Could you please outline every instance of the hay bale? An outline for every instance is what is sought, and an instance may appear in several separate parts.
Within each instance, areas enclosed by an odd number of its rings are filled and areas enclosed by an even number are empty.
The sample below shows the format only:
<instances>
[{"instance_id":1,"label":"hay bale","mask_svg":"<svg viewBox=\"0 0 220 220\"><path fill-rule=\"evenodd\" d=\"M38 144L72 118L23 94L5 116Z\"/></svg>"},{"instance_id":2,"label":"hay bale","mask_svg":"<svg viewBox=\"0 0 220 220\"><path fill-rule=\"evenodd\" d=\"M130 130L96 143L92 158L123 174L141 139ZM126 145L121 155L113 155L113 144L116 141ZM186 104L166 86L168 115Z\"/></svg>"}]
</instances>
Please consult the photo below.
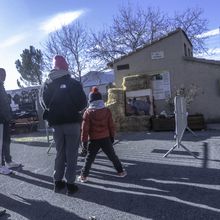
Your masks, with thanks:
<instances>
[{"instance_id":1,"label":"hay bale","mask_svg":"<svg viewBox=\"0 0 220 220\"><path fill-rule=\"evenodd\" d=\"M113 103L120 103L124 104L125 97L123 89L119 88L110 88L108 91L108 96L107 105Z\"/></svg>"},{"instance_id":2,"label":"hay bale","mask_svg":"<svg viewBox=\"0 0 220 220\"><path fill-rule=\"evenodd\" d=\"M148 131L150 127L150 116L142 115L144 116L133 116L125 117L125 99L124 90L120 88L112 88L108 90L108 100L106 104L106 108L107 107L111 110L116 129L116 131Z\"/></svg>"},{"instance_id":3,"label":"hay bale","mask_svg":"<svg viewBox=\"0 0 220 220\"><path fill-rule=\"evenodd\" d=\"M112 104L106 106L111 110L113 117L124 117L125 113L124 112L124 106L122 105L120 105L116 103L112 103Z\"/></svg>"},{"instance_id":4,"label":"hay bale","mask_svg":"<svg viewBox=\"0 0 220 220\"><path fill-rule=\"evenodd\" d=\"M120 128L120 118L124 117L125 115L125 97L123 89L119 88L110 88L108 91L108 99L106 103L106 107L107 107L111 110L113 119L116 127L117 132Z\"/></svg>"},{"instance_id":5,"label":"hay bale","mask_svg":"<svg viewBox=\"0 0 220 220\"><path fill-rule=\"evenodd\" d=\"M119 130L122 131L149 131L150 129L150 116L143 115L145 116L132 116L121 118L120 122L120 126Z\"/></svg>"},{"instance_id":6,"label":"hay bale","mask_svg":"<svg viewBox=\"0 0 220 220\"><path fill-rule=\"evenodd\" d=\"M116 103L113 103L105 105L111 110L112 114L113 115L119 117L124 117L125 113L124 105Z\"/></svg>"},{"instance_id":7,"label":"hay bale","mask_svg":"<svg viewBox=\"0 0 220 220\"><path fill-rule=\"evenodd\" d=\"M148 75L144 74L140 75L135 75L123 77L123 79L122 86L123 90L130 91L143 89L147 89L150 88L150 80Z\"/></svg>"},{"instance_id":8,"label":"hay bale","mask_svg":"<svg viewBox=\"0 0 220 220\"><path fill-rule=\"evenodd\" d=\"M115 123L116 130L119 131L120 129L120 120L123 116L124 118L125 113L124 112L124 106L123 104L119 104L115 102L116 103L107 104L106 106L111 110L114 123Z\"/></svg>"}]
</instances>

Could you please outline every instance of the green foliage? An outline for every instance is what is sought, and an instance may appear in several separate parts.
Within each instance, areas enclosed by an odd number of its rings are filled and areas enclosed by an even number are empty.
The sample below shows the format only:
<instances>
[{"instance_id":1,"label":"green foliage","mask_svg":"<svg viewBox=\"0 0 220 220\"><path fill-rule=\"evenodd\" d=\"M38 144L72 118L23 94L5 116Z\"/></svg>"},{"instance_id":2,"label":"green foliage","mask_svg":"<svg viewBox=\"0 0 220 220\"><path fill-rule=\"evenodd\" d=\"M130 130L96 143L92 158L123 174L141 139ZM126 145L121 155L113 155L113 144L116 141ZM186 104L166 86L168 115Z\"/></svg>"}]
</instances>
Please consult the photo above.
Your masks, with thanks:
<instances>
[{"instance_id":1,"label":"green foliage","mask_svg":"<svg viewBox=\"0 0 220 220\"><path fill-rule=\"evenodd\" d=\"M20 74L20 80L17 80L17 83L20 88L24 86L23 85L27 86L36 85L40 85L42 84L43 72L44 63L43 59L43 55L41 51L42 50L36 49L32 46L29 47L31 48L23 50L22 54L20 55L21 57L21 62L19 59L15 61L16 67L16 68Z\"/></svg>"}]
</instances>

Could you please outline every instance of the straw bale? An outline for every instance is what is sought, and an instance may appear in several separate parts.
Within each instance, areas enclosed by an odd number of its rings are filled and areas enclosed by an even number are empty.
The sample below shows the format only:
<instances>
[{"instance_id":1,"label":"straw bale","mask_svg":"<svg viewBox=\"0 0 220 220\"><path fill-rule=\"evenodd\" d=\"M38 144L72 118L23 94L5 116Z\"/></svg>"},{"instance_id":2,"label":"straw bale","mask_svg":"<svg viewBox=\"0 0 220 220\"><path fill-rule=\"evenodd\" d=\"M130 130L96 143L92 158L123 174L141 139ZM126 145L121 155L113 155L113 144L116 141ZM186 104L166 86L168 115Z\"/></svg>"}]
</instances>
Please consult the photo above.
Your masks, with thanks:
<instances>
[{"instance_id":1,"label":"straw bale","mask_svg":"<svg viewBox=\"0 0 220 220\"><path fill-rule=\"evenodd\" d=\"M106 104L106 106L111 110L112 114L113 120L115 124L116 130L119 131L120 129L120 120L123 116L124 118L125 113L124 112L124 106L123 104L119 104L115 102L116 103Z\"/></svg>"},{"instance_id":2,"label":"straw bale","mask_svg":"<svg viewBox=\"0 0 220 220\"><path fill-rule=\"evenodd\" d=\"M137 116L132 116L126 117L125 114L125 101L124 90L120 88L112 88L108 90L108 100L106 104L106 108L107 107L111 110L116 129L116 131L145 131L149 130L150 126L150 116L143 115Z\"/></svg>"},{"instance_id":3,"label":"straw bale","mask_svg":"<svg viewBox=\"0 0 220 220\"><path fill-rule=\"evenodd\" d=\"M113 117L123 117L125 115L124 110L124 106L122 105L117 104L119 103L113 103L109 105L105 105L111 110Z\"/></svg>"},{"instance_id":4,"label":"straw bale","mask_svg":"<svg viewBox=\"0 0 220 220\"><path fill-rule=\"evenodd\" d=\"M148 75L144 74L140 75L135 75L123 77L122 88L127 91L130 91L144 89L148 89L150 86L150 80Z\"/></svg>"},{"instance_id":5,"label":"straw bale","mask_svg":"<svg viewBox=\"0 0 220 220\"><path fill-rule=\"evenodd\" d=\"M149 131L150 129L150 116L145 116L145 115L143 116L132 116L121 118L120 123L120 131Z\"/></svg>"},{"instance_id":6,"label":"straw bale","mask_svg":"<svg viewBox=\"0 0 220 220\"><path fill-rule=\"evenodd\" d=\"M113 103L109 105L106 106L111 110L112 114L112 116L114 120L114 121L118 121L119 119L120 118L125 116L124 107L125 106L117 103Z\"/></svg>"},{"instance_id":7,"label":"straw bale","mask_svg":"<svg viewBox=\"0 0 220 220\"><path fill-rule=\"evenodd\" d=\"M115 103L119 103L124 104L125 97L123 89L119 88L112 88L108 90L108 97L107 104Z\"/></svg>"},{"instance_id":8,"label":"straw bale","mask_svg":"<svg viewBox=\"0 0 220 220\"><path fill-rule=\"evenodd\" d=\"M125 97L123 89L119 88L110 88L108 91L108 99L106 103L106 106L111 110L113 119L115 123L116 129L117 130L121 129L120 128L120 118L124 117L125 115Z\"/></svg>"},{"instance_id":9,"label":"straw bale","mask_svg":"<svg viewBox=\"0 0 220 220\"><path fill-rule=\"evenodd\" d=\"M124 111L124 106L116 103L113 103L109 105L106 106L111 110L114 123L115 123L116 131L146 131L150 130L150 116L143 115L135 116L125 116Z\"/></svg>"}]
</instances>

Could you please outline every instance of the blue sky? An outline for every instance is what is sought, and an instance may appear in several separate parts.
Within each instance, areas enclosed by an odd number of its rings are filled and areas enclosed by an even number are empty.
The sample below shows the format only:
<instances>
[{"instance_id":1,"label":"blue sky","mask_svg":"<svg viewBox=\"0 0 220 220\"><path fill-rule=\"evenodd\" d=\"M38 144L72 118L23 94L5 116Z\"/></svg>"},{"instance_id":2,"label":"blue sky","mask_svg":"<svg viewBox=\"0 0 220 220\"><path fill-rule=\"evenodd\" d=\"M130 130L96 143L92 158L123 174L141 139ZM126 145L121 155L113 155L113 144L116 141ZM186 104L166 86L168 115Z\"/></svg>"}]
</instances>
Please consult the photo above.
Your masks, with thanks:
<instances>
[{"instance_id":1,"label":"blue sky","mask_svg":"<svg viewBox=\"0 0 220 220\"><path fill-rule=\"evenodd\" d=\"M128 4L128 1L120 0L36 0L0 0L0 67L6 68L7 74L7 78L5 84L6 89L16 89L17 87L16 80L19 76L14 64L15 60L20 59L20 55L24 49L32 45L39 49L41 48L40 44L47 38L48 33L58 28L63 24L67 24L78 18L80 22L84 23L88 27L96 30L101 29L106 25L111 25L113 16L118 12L119 6ZM187 0L181 1L175 0L129 0L130 4L137 5L146 8L150 6L155 7L159 7L162 11L171 15L176 11L181 11L189 7L199 7L204 9L204 17L208 19L209 23L208 30L215 30L219 28L220 24L220 17L219 12L220 4L219 0ZM214 45L215 49L220 48L220 35L218 34L209 42L209 45ZM213 59L220 59L220 55L219 57L209 57Z\"/></svg>"}]
</instances>

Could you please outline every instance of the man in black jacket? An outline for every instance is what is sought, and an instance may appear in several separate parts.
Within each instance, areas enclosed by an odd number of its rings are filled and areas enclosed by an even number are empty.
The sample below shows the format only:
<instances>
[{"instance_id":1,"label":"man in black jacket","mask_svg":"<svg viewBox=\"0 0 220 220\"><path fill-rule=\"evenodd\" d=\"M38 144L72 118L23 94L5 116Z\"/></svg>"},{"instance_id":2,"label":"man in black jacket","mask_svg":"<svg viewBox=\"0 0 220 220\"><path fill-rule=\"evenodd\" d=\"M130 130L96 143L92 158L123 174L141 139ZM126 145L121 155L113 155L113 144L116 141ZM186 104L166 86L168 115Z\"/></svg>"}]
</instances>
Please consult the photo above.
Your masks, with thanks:
<instances>
[{"instance_id":1,"label":"man in black jacket","mask_svg":"<svg viewBox=\"0 0 220 220\"><path fill-rule=\"evenodd\" d=\"M0 173L3 174L10 174L12 171L8 168L12 168L19 167L21 164L13 162L10 153L11 135L10 132L10 122L12 118L12 112L8 95L5 90L4 86L4 82L6 77L6 73L5 69L1 68L0 69L0 163Z\"/></svg>"},{"instance_id":2,"label":"man in black jacket","mask_svg":"<svg viewBox=\"0 0 220 220\"><path fill-rule=\"evenodd\" d=\"M54 58L54 68L49 74L49 78L44 84L41 92L43 105L44 105L48 112L47 116L47 120L49 124L54 130L54 138L57 152L55 160L54 173L54 191L58 192L67 186L67 194L72 194L78 190L78 188L75 184L76 172L76 168L80 136L81 115L80 113L87 105L87 99L81 84L70 76L70 72L68 70L68 65L64 57L57 55ZM66 183L63 179L65 175ZM64 170L66 165L66 171Z\"/></svg>"}]
</instances>

